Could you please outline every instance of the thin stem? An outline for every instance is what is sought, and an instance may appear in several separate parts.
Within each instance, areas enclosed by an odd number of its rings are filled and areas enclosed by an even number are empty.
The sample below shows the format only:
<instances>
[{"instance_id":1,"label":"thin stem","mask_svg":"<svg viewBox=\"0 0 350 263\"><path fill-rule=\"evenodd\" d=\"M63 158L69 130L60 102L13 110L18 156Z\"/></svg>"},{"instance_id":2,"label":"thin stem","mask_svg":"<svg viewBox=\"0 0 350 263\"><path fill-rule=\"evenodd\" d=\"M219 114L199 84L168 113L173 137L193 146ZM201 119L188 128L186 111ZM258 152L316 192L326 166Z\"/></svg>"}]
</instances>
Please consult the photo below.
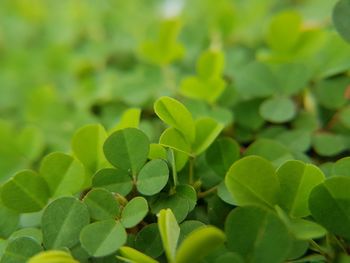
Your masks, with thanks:
<instances>
[{"instance_id":1,"label":"thin stem","mask_svg":"<svg viewBox=\"0 0 350 263\"><path fill-rule=\"evenodd\" d=\"M311 240L313 239L309 240L309 242L313 249L318 252L328 260L326 261L330 262L329 259L330 261L330 257L329 254L325 251L323 249L321 246L320 247L318 243L313 240Z\"/></svg>"},{"instance_id":2,"label":"thin stem","mask_svg":"<svg viewBox=\"0 0 350 263\"><path fill-rule=\"evenodd\" d=\"M217 186L215 186L205 191L201 192L200 191L197 195L198 198L203 198L207 196L217 192Z\"/></svg>"},{"instance_id":3,"label":"thin stem","mask_svg":"<svg viewBox=\"0 0 350 263\"><path fill-rule=\"evenodd\" d=\"M170 149L170 158L172 170L173 179L174 187L175 189L178 183L177 171L176 170L175 157L173 149Z\"/></svg>"},{"instance_id":4,"label":"thin stem","mask_svg":"<svg viewBox=\"0 0 350 263\"><path fill-rule=\"evenodd\" d=\"M191 157L189 160L189 184L192 185L193 185L194 181L194 158Z\"/></svg>"}]
</instances>

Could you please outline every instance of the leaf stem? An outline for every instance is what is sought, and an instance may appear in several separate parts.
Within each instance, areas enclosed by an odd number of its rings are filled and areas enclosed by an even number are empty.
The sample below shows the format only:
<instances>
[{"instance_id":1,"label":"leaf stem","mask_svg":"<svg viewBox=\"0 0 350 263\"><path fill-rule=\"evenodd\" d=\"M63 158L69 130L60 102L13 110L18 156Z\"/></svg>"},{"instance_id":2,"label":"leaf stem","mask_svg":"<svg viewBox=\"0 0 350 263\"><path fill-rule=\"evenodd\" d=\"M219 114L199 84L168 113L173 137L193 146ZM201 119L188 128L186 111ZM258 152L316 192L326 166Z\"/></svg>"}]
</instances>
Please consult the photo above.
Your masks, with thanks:
<instances>
[{"instance_id":1,"label":"leaf stem","mask_svg":"<svg viewBox=\"0 0 350 263\"><path fill-rule=\"evenodd\" d=\"M203 198L214 193L216 193L217 189L217 186L215 186L205 191L201 192L200 191L197 195L198 198Z\"/></svg>"},{"instance_id":2,"label":"leaf stem","mask_svg":"<svg viewBox=\"0 0 350 263\"><path fill-rule=\"evenodd\" d=\"M169 149L170 151L170 158L172 170L173 179L174 187L175 189L178 183L178 180L176 168L175 159L174 151L173 149Z\"/></svg>"}]
</instances>

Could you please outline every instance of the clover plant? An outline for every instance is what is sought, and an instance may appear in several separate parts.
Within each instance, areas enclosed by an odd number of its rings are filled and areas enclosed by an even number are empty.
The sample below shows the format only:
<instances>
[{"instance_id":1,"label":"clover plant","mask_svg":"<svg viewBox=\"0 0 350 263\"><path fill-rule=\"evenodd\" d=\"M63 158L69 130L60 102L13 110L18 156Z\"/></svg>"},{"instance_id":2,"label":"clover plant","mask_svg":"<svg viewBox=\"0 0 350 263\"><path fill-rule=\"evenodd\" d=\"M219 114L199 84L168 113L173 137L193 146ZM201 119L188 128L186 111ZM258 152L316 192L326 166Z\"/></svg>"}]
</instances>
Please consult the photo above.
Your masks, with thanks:
<instances>
[{"instance_id":1,"label":"clover plant","mask_svg":"<svg viewBox=\"0 0 350 263\"><path fill-rule=\"evenodd\" d=\"M0 0L0 190L0 263L260 263L350 262L350 17L350 0L328 1L231 0L151 1L38 1Z\"/></svg>"}]
</instances>

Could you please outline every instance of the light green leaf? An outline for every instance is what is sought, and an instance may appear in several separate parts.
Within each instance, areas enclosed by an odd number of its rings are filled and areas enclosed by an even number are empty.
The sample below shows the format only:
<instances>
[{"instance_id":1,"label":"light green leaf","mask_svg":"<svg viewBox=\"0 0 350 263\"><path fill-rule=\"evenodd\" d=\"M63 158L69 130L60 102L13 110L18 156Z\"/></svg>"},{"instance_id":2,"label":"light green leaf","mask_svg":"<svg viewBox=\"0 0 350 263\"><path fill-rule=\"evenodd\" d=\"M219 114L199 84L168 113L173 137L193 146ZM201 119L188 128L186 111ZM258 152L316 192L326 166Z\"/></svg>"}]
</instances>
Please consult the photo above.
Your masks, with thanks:
<instances>
[{"instance_id":1,"label":"light green leaf","mask_svg":"<svg viewBox=\"0 0 350 263\"><path fill-rule=\"evenodd\" d=\"M228 215L225 226L225 231L227 238L227 245L230 250L238 253L244 257L247 262L254 263L268 262L271 263L281 263L287 258L292 242L292 240L285 225L273 212L257 207L240 207L235 209Z\"/></svg>"},{"instance_id":2,"label":"light green leaf","mask_svg":"<svg viewBox=\"0 0 350 263\"><path fill-rule=\"evenodd\" d=\"M38 243L33 239L29 237L19 237L9 242L0 261L2 263L26 263L30 257L42 251L42 248L39 243Z\"/></svg>"},{"instance_id":3,"label":"light green leaf","mask_svg":"<svg viewBox=\"0 0 350 263\"><path fill-rule=\"evenodd\" d=\"M167 158L167 154L166 150L162 145L154 143L151 143L150 145L150 149L148 158L151 159L162 159L166 160Z\"/></svg>"},{"instance_id":4,"label":"light green leaf","mask_svg":"<svg viewBox=\"0 0 350 263\"><path fill-rule=\"evenodd\" d=\"M175 217L170 209L164 209L159 212L158 217L158 224L159 230L163 244L164 249L166 255L169 262L174 262L176 253L177 244L180 233L180 228L175 218Z\"/></svg>"},{"instance_id":5,"label":"light green leaf","mask_svg":"<svg viewBox=\"0 0 350 263\"><path fill-rule=\"evenodd\" d=\"M141 109L137 108L130 108L123 112L123 113L117 125L113 128L111 130L109 133L110 134L118 130L124 129L127 128L138 128L140 120L141 113Z\"/></svg>"},{"instance_id":6,"label":"light green leaf","mask_svg":"<svg viewBox=\"0 0 350 263\"><path fill-rule=\"evenodd\" d=\"M282 123L292 120L296 113L296 108L293 101L289 98L279 97L274 97L276 98L271 98L266 100L260 105L260 109L259 111L262 117L266 120L275 123Z\"/></svg>"},{"instance_id":7,"label":"light green leaf","mask_svg":"<svg viewBox=\"0 0 350 263\"><path fill-rule=\"evenodd\" d=\"M183 104L176 100L172 98L168 97L162 97L156 101L154 105L154 111L162 121L180 131L186 140L190 143L194 142L195 136L195 125L193 120L192 115Z\"/></svg>"},{"instance_id":8,"label":"light green leaf","mask_svg":"<svg viewBox=\"0 0 350 263\"><path fill-rule=\"evenodd\" d=\"M324 181L325 177L321 170L317 167L311 164L306 164L300 161L292 160L285 163L277 170L277 174L280 184L281 190L279 200L281 207L287 211L291 217L304 217L309 215L310 213L308 206L308 201L311 190L317 185Z\"/></svg>"},{"instance_id":9,"label":"light green leaf","mask_svg":"<svg viewBox=\"0 0 350 263\"><path fill-rule=\"evenodd\" d=\"M177 129L173 128L167 128L161 135L159 142L162 146L168 147L189 155L191 155L191 147L185 139L184 137Z\"/></svg>"},{"instance_id":10,"label":"light green leaf","mask_svg":"<svg viewBox=\"0 0 350 263\"><path fill-rule=\"evenodd\" d=\"M345 157L338 160L332 165L331 169L331 173L332 175L341 176L349 176L350 178L350 157Z\"/></svg>"},{"instance_id":11,"label":"light green leaf","mask_svg":"<svg viewBox=\"0 0 350 263\"><path fill-rule=\"evenodd\" d=\"M26 263L78 263L78 261L73 258L70 254L64 251L56 250L49 250L40 253L30 258L30 260Z\"/></svg>"},{"instance_id":12,"label":"light green leaf","mask_svg":"<svg viewBox=\"0 0 350 263\"><path fill-rule=\"evenodd\" d=\"M192 232L183 242L180 246L176 254L176 258L175 263L185 263L198 262L208 254L212 251L219 247L224 243L225 239L225 235L222 231L217 228L210 226L205 226L207 227L202 227Z\"/></svg>"},{"instance_id":13,"label":"light green leaf","mask_svg":"<svg viewBox=\"0 0 350 263\"><path fill-rule=\"evenodd\" d=\"M90 220L89 212L85 204L84 204L75 198L71 197L62 197L54 201L47 206L44 211L42 217L43 243L46 249L55 248L60 248L65 247L70 248L77 244L79 240L79 235L84 226L88 224Z\"/></svg>"},{"instance_id":14,"label":"light green leaf","mask_svg":"<svg viewBox=\"0 0 350 263\"><path fill-rule=\"evenodd\" d=\"M1 187L1 196L2 202L5 206L18 212L23 213L35 212L41 210L46 204L49 198L49 189L44 179L34 172L29 170L26 170L18 173Z\"/></svg>"},{"instance_id":15,"label":"light green leaf","mask_svg":"<svg viewBox=\"0 0 350 263\"><path fill-rule=\"evenodd\" d=\"M128 172L120 169L108 168L104 169L102 169L97 172L93 178L93 179L92 183L94 187L98 187L103 188L112 192L118 193L124 196L125 196L131 192L133 185L132 179Z\"/></svg>"},{"instance_id":16,"label":"light green leaf","mask_svg":"<svg viewBox=\"0 0 350 263\"><path fill-rule=\"evenodd\" d=\"M103 189L95 188L90 191L84 198L83 201L88 208L91 218L97 220L113 219L119 215L119 204L116 199L112 193L108 191Z\"/></svg>"},{"instance_id":17,"label":"light green leaf","mask_svg":"<svg viewBox=\"0 0 350 263\"><path fill-rule=\"evenodd\" d=\"M324 156L334 156L338 154L339 154L347 149L347 142L345 137L341 135L328 133L316 133L318 134L314 134L312 140L312 144L314 149L319 155Z\"/></svg>"},{"instance_id":18,"label":"light green leaf","mask_svg":"<svg viewBox=\"0 0 350 263\"><path fill-rule=\"evenodd\" d=\"M168 181L169 177L169 170L167 165L165 161L158 159L154 159L147 163L140 171L137 178L137 182L136 187L139 192L144 195L153 195L158 193L164 188Z\"/></svg>"},{"instance_id":19,"label":"light green leaf","mask_svg":"<svg viewBox=\"0 0 350 263\"><path fill-rule=\"evenodd\" d=\"M332 16L335 27L339 34L348 42L350 42L350 29L349 25L350 9L350 2L347 0L340 0L335 6L333 10L333 16Z\"/></svg>"},{"instance_id":20,"label":"light green leaf","mask_svg":"<svg viewBox=\"0 0 350 263\"><path fill-rule=\"evenodd\" d=\"M40 168L40 175L43 176L49 187L50 188L51 196L56 197L64 195L71 195L79 192L82 188L85 181L85 171L83 165L72 157L63 153L56 152L48 155L42 160Z\"/></svg>"},{"instance_id":21,"label":"light green leaf","mask_svg":"<svg viewBox=\"0 0 350 263\"><path fill-rule=\"evenodd\" d=\"M124 245L127 239L127 235L125 230L121 224L112 219L107 220L99 221L88 225L83 228L80 234L80 241L83 247L91 256L98 257L103 257L111 254L115 252L123 245Z\"/></svg>"},{"instance_id":22,"label":"light green leaf","mask_svg":"<svg viewBox=\"0 0 350 263\"><path fill-rule=\"evenodd\" d=\"M135 226L142 221L145 216L147 215L148 211L148 204L146 199L142 197L135 197L127 203L127 204L122 211L121 216L121 221L122 225L126 228L131 228Z\"/></svg>"},{"instance_id":23,"label":"light green leaf","mask_svg":"<svg viewBox=\"0 0 350 263\"><path fill-rule=\"evenodd\" d=\"M211 118L202 118L198 120L197 120L195 124L196 128L196 137L193 146L193 152L197 155L198 155L206 150L216 138L220 133L224 127L224 126L213 119Z\"/></svg>"},{"instance_id":24,"label":"light green leaf","mask_svg":"<svg viewBox=\"0 0 350 263\"><path fill-rule=\"evenodd\" d=\"M239 206L254 205L266 207L272 207L277 203L278 193L280 189L279 183L274 168L270 162L258 156L248 156L236 161L231 167L227 173L225 179L226 186Z\"/></svg>"},{"instance_id":25,"label":"light green leaf","mask_svg":"<svg viewBox=\"0 0 350 263\"><path fill-rule=\"evenodd\" d=\"M335 176L328 179L314 188L310 194L309 203L309 208L314 219L332 233L346 238L350 238L350 195L349 197L350 178L343 176Z\"/></svg>"},{"instance_id":26,"label":"light green leaf","mask_svg":"<svg viewBox=\"0 0 350 263\"><path fill-rule=\"evenodd\" d=\"M124 262L144 263L155 263L159 262L150 257L134 249L134 248L124 246L119 249L120 254L125 258L129 260ZM124 258L119 258L122 259Z\"/></svg>"},{"instance_id":27,"label":"light green leaf","mask_svg":"<svg viewBox=\"0 0 350 263\"><path fill-rule=\"evenodd\" d=\"M141 130L134 128L126 128L118 131L109 136L104 144L103 149L106 157L109 162L114 166L123 170L132 172L133 175L136 175L146 161L148 156L150 143L148 138Z\"/></svg>"},{"instance_id":28,"label":"light green leaf","mask_svg":"<svg viewBox=\"0 0 350 263\"><path fill-rule=\"evenodd\" d=\"M102 146L107 136L105 129L101 125L97 124L88 125L81 128L77 131L73 137L71 146L74 154L81 162L87 169L91 174L95 173L98 169L102 167L106 162L105 158L104 158Z\"/></svg>"}]
</instances>

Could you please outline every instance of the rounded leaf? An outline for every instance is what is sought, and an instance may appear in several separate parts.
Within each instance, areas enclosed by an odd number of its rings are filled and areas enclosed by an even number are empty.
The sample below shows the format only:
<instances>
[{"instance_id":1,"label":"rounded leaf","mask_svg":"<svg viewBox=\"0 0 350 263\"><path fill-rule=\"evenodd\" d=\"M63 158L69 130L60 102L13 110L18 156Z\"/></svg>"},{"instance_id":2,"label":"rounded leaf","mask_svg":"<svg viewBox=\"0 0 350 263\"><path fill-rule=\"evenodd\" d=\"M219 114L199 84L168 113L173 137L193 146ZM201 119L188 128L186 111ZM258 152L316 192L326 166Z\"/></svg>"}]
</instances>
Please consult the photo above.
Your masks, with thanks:
<instances>
[{"instance_id":1,"label":"rounded leaf","mask_svg":"<svg viewBox=\"0 0 350 263\"><path fill-rule=\"evenodd\" d=\"M73 258L70 254L64 251L56 250L48 250L50 251L45 251L38 254L30 258L30 260L26 263L79 263L78 261Z\"/></svg>"},{"instance_id":2,"label":"rounded leaf","mask_svg":"<svg viewBox=\"0 0 350 263\"><path fill-rule=\"evenodd\" d=\"M239 206L251 205L255 205L267 207L273 207L277 202L277 195L280 188L277 176L276 176L274 168L270 162L258 156L248 156L236 161L231 167L227 173L225 178L225 182L228 189L233 196L234 199Z\"/></svg>"},{"instance_id":3,"label":"rounded leaf","mask_svg":"<svg viewBox=\"0 0 350 263\"><path fill-rule=\"evenodd\" d=\"M160 256L164 251L163 247L162 242L157 224L153 223L146 226L139 231L135 239L135 248L140 251L154 258L156 258Z\"/></svg>"},{"instance_id":4,"label":"rounded leaf","mask_svg":"<svg viewBox=\"0 0 350 263\"><path fill-rule=\"evenodd\" d=\"M283 98L278 97L274 98L271 98L265 101L260 105L260 109L259 111L262 117L266 120L275 123L281 123L289 121L295 116L296 112L296 108L293 101L292 100L288 98Z\"/></svg>"},{"instance_id":5,"label":"rounded leaf","mask_svg":"<svg viewBox=\"0 0 350 263\"><path fill-rule=\"evenodd\" d=\"M72 157L66 154L57 152L56 153L52 153L46 156L43 160L40 167L40 175L43 176L48 185L50 189L51 195L54 197L65 195L69 195L74 194L81 190L85 181L85 171L83 165Z\"/></svg>"},{"instance_id":6,"label":"rounded leaf","mask_svg":"<svg viewBox=\"0 0 350 263\"><path fill-rule=\"evenodd\" d=\"M334 25L336 29L343 38L348 42L350 42L350 29L349 25L350 9L350 1L348 0L340 0L335 6L333 10L333 17L332 15Z\"/></svg>"},{"instance_id":7,"label":"rounded leaf","mask_svg":"<svg viewBox=\"0 0 350 263\"><path fill-rule=\"evenodd\" d=\"M231 251L236 252L243 256L248 262L253 263L269 262L270 263L279 263L284 261L288 255L292 240L285 225L274 213L259 207L254 207L249 206L245 207L240 207L235 209L228 215L225 226L225 231L227 239L227 243L228 247Z\"/></svg>"},{"instance_id":8,"label":"rounded leaf","mask_svg":"<svg viewBox=\"0 0 350 263\"><path fill-rule=\"evenodd\" d=\"M126 259L128 260L124 262L128 262L147 263L157 263L159 262L150 257L138 251L133 248L124 246L119 249L119 251L122 256L117 258Z\"/></svg>"},{"instance_id":9,"label":"rounded leaf","mask_svg":"<svg viewBox=\"0 0 350 263\"><path fill-rule=\"evenodd\" d=\"M9 242L1 258L0 262L3 263L26 263L30 257L42 251L42 248L39 243L38 243L33 239L29 237L21 237L14 239Z\"/></svg>"},{"instance_id":10,"label":"rounded leaf","mask_svg":"<svg viewBox=\"0 0 350 263\"><path fill-rule=\"evenodd\" d=\"M88 210L85 204L81 202L75 198L71 197L63 197L58 199L57 199L48 205L44 211L42 217L42 223L43 241L45 248L49 249L52 248L60 248L65 247L70 248L77 244L79 240L79 235L81 230L84 226L88 224L90 219Z\"/></svg>"},{"instance_id":11,"label":"rounded leaf","mask_svg":"<svg viewBox=\"0 0 350 263\"><path fill-rule=\"evenodd\" d=\"M128 172L120 169L108 168L104 169L102 169L97 172L93 178L92 185L93 183L93 187L96 187L103 188L112 192L121 194L121 195L125 196L130 193L131 189L132 191L133 183L131 177L128 173Z\"/></svg>"},{"instance_id":12,"label":"rounded leaf","mask_svg":"<svg viewBox=\"0 0 350 263\"><path fill-rule=\"evenodd\" d=\"M49 198L49 189L44 179L34 172L29 170L26 170L18 173L1 187L1 195L2 203L7 207L21 213L26 213L40 211L46 204Z\"/></svg>"},{"instance_id":13,"label":"rounded leaf","mask_svg":"<svg viewBox=\"0 0 350 263\"><path fill-rule=\"evenodd\" d=\"M141 197L135 197L127 203L127 204L122 211L121 217L121 221L122 225L126 228L131 228L135 226L143 220L143 218L147 215L148 211L148 204L145 198Z\"/></svg>"},{"instance_id":14,"label":"rounded leaf","mask_svg":"<svg viewBox=\"0 0 350 263\"><path fill-rule=\"evenodd\" d=\"M140 171L137 178L137 182L136 186L138 191L142 194L148 196L153 195L158 193L164 188L168 181L169 177L169 170L168 166L164 160L158 159L154 159L147 163Z\"/></svg>"},{"instance_id":15,"label":"rounded leaf","mask_svg":"<svg viewBox=\"0 0 350 263\"><path fill-rule=\"evenodd\" d=\"M119 204L116 199L112 193L106 190L102 189L93 189L84 197L83 201L87 206L90 213L91 218L97 220L112 219L118 216L119 212Z\"/></svg>"},{"instance_id":16,"label":"rounded leaf","mask_svg":"<svg viewBox=\"0 0 350 263\"><path fill-rule=\"evenodd\" d=\"M107 219L109 220L99 221L88 225L83 228L80 235L80 241L83 248L92 256L97 257L101 257L106 256L115 252L123 245L124 245L127 239L127 235L125 230L121 224L112 219Z\"/></svg>"},{"instance_id":17,"label":"rounded leaf","mask_svg":"<svg viewBox=\"0 0 350 263\"><path fill-rule=\"evenodd\" d=\"M123 170L132 172L135 176L147 160L149 149L149 145L150 143L148 138L141 130L134 128L127 128L115 132L109 136L105 142L103 147L104 153L108 161L114 166Z\"/></svg>"}]
</instances>

